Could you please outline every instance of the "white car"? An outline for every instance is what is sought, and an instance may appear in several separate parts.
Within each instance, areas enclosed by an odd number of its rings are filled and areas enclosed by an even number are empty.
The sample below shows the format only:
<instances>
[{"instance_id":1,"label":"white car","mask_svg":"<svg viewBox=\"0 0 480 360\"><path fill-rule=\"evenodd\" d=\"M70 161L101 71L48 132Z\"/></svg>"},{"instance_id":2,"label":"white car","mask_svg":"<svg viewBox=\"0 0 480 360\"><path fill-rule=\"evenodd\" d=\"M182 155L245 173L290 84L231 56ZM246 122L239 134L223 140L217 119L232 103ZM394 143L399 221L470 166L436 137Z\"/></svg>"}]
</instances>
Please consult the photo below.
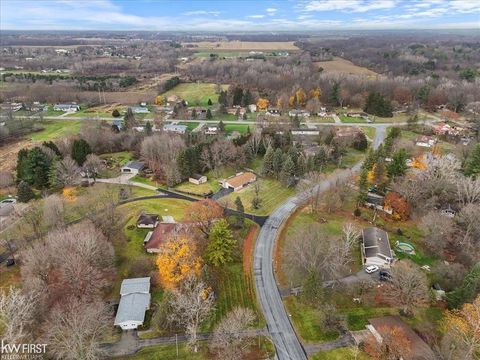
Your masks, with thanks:
<instances>
[{"instance_id":1,"label":"white car","mask_svg":"<svg viewBox=\"0 0 480 360\"><path fill-rule=\"evenodd\" d=\"M371 274L379 270L379 267L375 265L370 265L366 267L365 270L366 273Z\"/></svg>"}]
</instances>

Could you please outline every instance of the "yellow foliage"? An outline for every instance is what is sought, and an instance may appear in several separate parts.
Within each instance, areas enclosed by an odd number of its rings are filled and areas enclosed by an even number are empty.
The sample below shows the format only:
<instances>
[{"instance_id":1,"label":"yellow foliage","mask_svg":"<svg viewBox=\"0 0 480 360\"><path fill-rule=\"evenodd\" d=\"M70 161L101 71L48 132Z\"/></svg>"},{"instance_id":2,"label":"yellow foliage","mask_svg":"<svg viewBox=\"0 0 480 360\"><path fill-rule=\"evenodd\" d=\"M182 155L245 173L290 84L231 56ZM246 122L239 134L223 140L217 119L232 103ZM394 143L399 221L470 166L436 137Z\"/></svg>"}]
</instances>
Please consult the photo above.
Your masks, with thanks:
<instances>
[{"instance_id":1,"label":"yellow foliage","mask_svg":"<svg viewBox=\"0 0 480 360\"><path fill-rule=\"evenodd\" d=\"M165 288L170 289L175 289L179 283L189 276L192 275L198 275L200 271L201 265L200 259L197 257L195 244L189 239L185 237L178 237L170 239L160 247L160 251L156 259L156 263L159 273L160 281Z\"/></svg>"},{"instance_id":2,"label":"yellow foliage","mask_svg":"<svg viewBox=\"0 0 480 360\"><path fill-rule=\"evenodd\" d=\"M163 96L159 95L157 96L156 96L155 100L155 104L158 105L162 105L164 103L164 99Z\"/></svg>"},{"instance_id":3,"label":"yellow foliage","mask_svg":"<svg viewBox=\"0 0 480 360\"><path fill-rule=\"evenodd\" d=\"M63 189L63 193L62 193L65 199L69 202L75 202L77 199L77 192L75 188L72 187L68 187Z\"/></svg>"},{"instance_id":4,"label":"yellow foliage","mask_svg":"<svg viewBox=\"0 0 480 360\"><path fill-rule=\"evenodd\" d=\"M314 88L310 90L309 95L309 96L312 100L313 98L320 99L320 97L322 93L320 88Z\"/></svg>"},{"instance_id":5,"label":"yellow foliage","mask_svg":"<svg viewBox=\"0 0 480 360\"><path fill-rule=\"evenodd\" d=\"M442 154L442 150L438 145L434 145L431 150L432 154L438 157L440 157Z\"/></svg>"},{"instance_id":6,"label":"yellow foliage","mask_svg":"<svg viewBox=\"0 0 480 360\"><path fill-rule=\"evenodd\" d=\"M295 103L295 96L290 96L289 101L289 105L290 107L294 107Z\"/></svg>"},{"instance_id":7,"label":"yellow foliage","mask_svg":"<svg viewBox=\"0 0 480 360\"><path fill-rule=\"evenodd\" d=\"M423 160L423 156L418 156L414 158L412 162L412 167L416 168L417 169L424 170L426 169L426 165L424 161Z\"/></svg>"},{"instance_id":8,"label":"yellow foliage","mask_svg":"<svg viewBox=\"0 0 480 360\"><path fill-rule=\"evenodd\" d=\"M269 104L269 100L264 98L259 98L256 105L257 105L257 110L260 111L264 111L268 109Z\"/></svg>"}]
</instances>

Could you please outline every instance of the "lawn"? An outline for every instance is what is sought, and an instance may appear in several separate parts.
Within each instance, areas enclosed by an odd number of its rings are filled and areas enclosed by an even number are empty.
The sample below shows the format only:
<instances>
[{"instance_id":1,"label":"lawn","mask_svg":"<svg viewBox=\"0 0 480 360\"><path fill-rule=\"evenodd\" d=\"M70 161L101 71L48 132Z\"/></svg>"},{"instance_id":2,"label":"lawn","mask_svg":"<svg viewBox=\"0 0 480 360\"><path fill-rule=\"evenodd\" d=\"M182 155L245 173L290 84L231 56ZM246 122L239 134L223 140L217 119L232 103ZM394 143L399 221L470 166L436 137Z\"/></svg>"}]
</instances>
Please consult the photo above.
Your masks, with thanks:
<instances>
[{"instance_id":1,"label":"lawn","mask_svg":"<svg viewBox=\"0 0 480 360\"><path fill-rule=\"evenodd\" d=\"M218 95L215 91L215 84L209 83L181 83L172 89L162 94L162 95L167 97L171 95L176 95L188 102L189 106L194 106L198 105L203 107L208 106L208 100L211 99L212 103L215 104L218 102ZM225 91L228 87L228 85L222 85L222 87Z\"/></svg>"},{"instance_id":2,"label":"lawn","mask_svg":"<svg viewBox=\"0 0 480 360\"><path fill-rule=\"evenodd\" d=\"M221 198L220 201L225 204L229 204L230 207L234 206L234 202L238 195L241 199L245 209L245 212L260 215L268 215L278 206L295 193L294 189L283 186L279 181L265 178L259 178L258 181L260 185L260 189L259 196L261 200L261 205L259 209L254 209L252 206L252 200L255 194L253 184L248 185L247 187L235 192L233 192L226 196Z\"/></svg>"},{"instance_id":3,"label":"lawn","mask_svg":"<svg viewBox=\"0 0 480 360\"><path fill-rule=\"evenodd\" d=\"M339 117L343 123L366 123L366 121L364 118L360 117L351 117L344 115L339 115Z\"/></svg>"},{"instance_id":4,"label":"lawn","mask_svg":"<svg viewBox=\"0 0 480 360\"><path fill-rule=\"evenodd\" d=\"M130 181L135 182L157 187L161 187L163 185L159 183L155 181L154 181L149 178L139 175L135 175L134 177L130 178Z\"/></svg>"},{"instance_id":5,"label":"lawn","mask_svg":"<svg viewBox=\"0 0 480 360\"><path fill-rule=\"evenodd\" d=\"M364 132L367 137L372 140L374 139L376 133L376 129L374 127L364 126L360 128L364 131Z\"/></svg>"},{"instance_id":6,"label":"lawn","mask_svg":"<svg viewBox=\"0 0 480 360\"><path fill-rule=\"evenodd\" d=\"M34 141L40 141L38 142L48 141L76 134L78 133L80 129L83 122L79 120L71 121L73 120L50 120L37 123L44 129L31 135L31 139Z\"/></svg>"},{"instance_id":7,"label":"lawn","mask_svg":"<svg viewBox=\"0 0 480 360\"><path fill-rule=\"evenodd\" d=\"M308 122L321 123L333 123L335 122L333 118L331 117L309 116L311 117L308 118ZM301 123L302 122L306 121L304 119L300 119Z\"/></svg>"},{"instance_id":8,"label":"lawn","mask_svg":"<svg viewBox=\"0 0 480 360\"><path fill-rule=\"evenodd\" d=\"M254 130L254 126L253 125L241 124L226 124L225 127L226 134L229 135L233 132L238 132L241 134L245 134Z\"/></svg>"},{"instance_id":9,"label":"lawn","mask_svg":"<svg viewBox=\"0 0 480 360\"><path fill-rule=\"evenodd\" d=\"M129 161L133 159L133 155L132 152L128 151L121 151L123 152L107 153L100 155L100 158L106 160L109 167L117 167L119 168L124 165Z\"/></svg>"},{"instance_id":10,"label":"lawn","mask_svg":"<svg viewBox=\"0 0 480 360\"><path fill-rule=\"evenodd\" d=\"M338 338L339 334L337 331L325 332L322 326L322 315L321 311L317 310L302 303L294 296L290 296L284 299L284 304L299 337L306 342L325 342L334 340Z\"/></svg>"},{"instance_id":11,"label":"lawn","mask_svg":"<svg viewBox=\"0 0 480 360\"><path fill-rule=\"evenodd\" d=\"M198 128L199 122L180 122L179 125L186 125L187 127L187 131L191 131L194 130L197 126Z\"/></svg>"},{"instance_id":12,"label":"lawn","mask_svg":"<svg viewBox=\"0 0 480 360\"><path fill-rule=\"evenodd\" d=\"M207 178L207 182L203 184L197 185L186 181L176 186L175 189L184 192L199 196L203 196L210 193L215 193L221 189L220 180L235 174L235 171L229 168L225 168L220 170L218 176L215 176L212 171L210 171L204 174Z\"/></svg>"},{"instance_id":13,"label":"lawn","mask_svg":"<svg viewBox=\"0 0 480 360\"><path fill-rule=\"evenodd\" d=\"M311 360L369 360L370 358L368 355L361 351L356 352L355 348L347 348L343 347L345 348L340 348L324 352L320 352L308 358Z\"/></svg>"}]
</instances>

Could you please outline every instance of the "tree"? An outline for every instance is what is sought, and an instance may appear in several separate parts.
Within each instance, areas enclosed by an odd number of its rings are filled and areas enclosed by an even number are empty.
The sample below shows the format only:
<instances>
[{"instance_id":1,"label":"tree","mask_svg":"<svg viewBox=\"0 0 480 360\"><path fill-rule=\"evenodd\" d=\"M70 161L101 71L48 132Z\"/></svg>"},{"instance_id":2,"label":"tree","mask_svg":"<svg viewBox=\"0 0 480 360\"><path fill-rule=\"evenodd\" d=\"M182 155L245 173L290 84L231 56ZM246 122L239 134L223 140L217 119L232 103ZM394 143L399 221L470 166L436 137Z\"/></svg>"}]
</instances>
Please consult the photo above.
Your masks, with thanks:
<instances>
[{"instance_id":1,"label":"tree","mask_svg":"<svg viewBox=\"0 0 480 360\"><path fill-rule=\"evenodd\" d=\"M335 81L332 86L331 90L330 91L329 100L331 104L335 106L339 106L339 99L340 83L336 81Z\"/></svg>"},{"instance_id":2,"label":"tree","mask_svg":"<svg viewBox=\"0 0 480 360\"><path fill-rule=\"evenodd\" d=\"M235 198L235 203L236 209L238 213L236 217L237 219L237 227L241 228L243 226L244 222L244 212L245 210L242 202L240 197L238 195L236 199Z\"/></svg>"},{"instance_id":3,"label":"tree","mask_svg":"<svg viewBox=\"0 0 480 360\"><path fill-rule=\"evenodd\" d=\"M218 129L219 133L225 133L225 126L222 120L220 120L220 122L218 124Z\"/></svg>"},{"instance_id":4,"label":"tree","mask_svg":"<svg viewBox=\"0 0 480 360\"><path fill-rule=\"evenodd\" d=\"M472 301L477 296L480 291L480 262L475 264L466 275L461 285L457 287L454 291L447 293L447 297L448 305L450 309L456 309L461 307L464 303Z\"/></svg>"},{"instance_id":5,"label":"tree","mask_svg":"<svg viewBox=\"0 0 480 360\"><path fill-rule=\"evenodd\" d=\"M457 201L463 205L461 206L465 206L469 204L476 203L480 202L480 177L475 178L477 179L461 176L459 176L456 182L457 194Z\"/></svg>"},{"instance_id":6,"label":"tree","mask_svg":"<svg viewBox=\"0 0 480 360\"><path fill-rule=\"evenodd\" d=\"M232 103L233 106L240 106L242 103L243 96L243 92L242 88L236 86L233 92Z\"/></svg>"},{"instance_id":7,"label":"tree","mask_svg":"<svg viewBox=\"0 0 480 360\"><path fill-rule=\"evenodd\" d=\"M264 111L268 109L269 104L269 100L264 98L259 98L256 105L257 105L257 110L260 111Z\"/></svg>"},{"instance_id":8,"label":"tree","mask_svg":"<svg viewBox=\"0 0 480 360\"><path fill-rule=\"evenodd\" d=\"M405 173L408 167L406 163L407 159L408 159L408 155L405 149L400 149L394 153L392 157L392 161L388 164L387 165L387 171L388 175L392 178L399 176L403 176Z\"/></svg>"},{"instance_id":9,"label":"tree","mask_svg":"<svg viewBox=\"0 0 480 360\"><path fill-rule=\"evenodd\" d=\"M82 139L78 139L73 142L72 147L71 157L76 161L79 166L82 166L84 163L88 154L92 153L91 147L90 146L86 140Z\"/></svg>"},{"instance_id":10,"label":"tree","mask_svg":"<svg viewBox=\"0 0 480 360\"><path fill-rule=\"evenodd\" d=\"M423 305L428 301L429 295L428 281L425 274L418 269L414 263L404 260L397 263L391 270L392 278L385 295L394 303L403 306L403 310L405 314L412 314L413 307Z\"/></svg>"},{"instance_id":11,"label":"tree","mask_svg":"<svg viewBox=\"0 0 480 360\"><path fill-rule=\"evenodd\" d=\"M292 127L298 129L296 128L300 128L300 121L298 115L299 114L295 114L295 115L292 120Z\"/></svg>"},{"instance_id":12,"label":"tree","mask_svg":"<svg viewBox=\"0 0 480 360\"><path fill-rule=\"evenodd\" d=\"M466 161L464 171L467 176L476 176L480 174L480 144L476 144L474 148L471 151Z\"/></svg>"},{"instance_id":13,"label":"tree","mask_svg":"<svg viewBox=\"0 0 480 360\"><path fill-rule=\"evenodd\" d=\"M49 228L61 228L65 226L66 217L66 213L64 204L64 200L57 194L54 194L49 196L44 199L43 210L43 217L45 225Z\"/></svg>"},{"instance_id":14,"label":"tree","mask_svg":"<svg viewBox=\"0 0 480 360\"><path fill-rule=\"evenodd\" d=\"M188 345L194 352L198 352L197 336L198 328L201 322L207 318L213 306L214 301L212 291L202 281L198 281L195 277L191 276L185 280L177 291L174 291L169 303L172 310L168 317L170 321L174 322L184 327L187 335L189 336Z\"/></svg>"},{"instance_id":15,"label":"tree","mask_svg":"<svg viewBox=\"0 0 480 360\"><path fill-rule=\"evenodd\" d=\"M63 160L54 161L50 169L49 178L49 183L51 188L56 189L60 189L66 186L71 186L77 184L80 178L80 169L76 162L69 156L66 156Z\"/></svg>"},{"instance_id":16,"label":"tree","mask_svg":"<svg viewBox=\"0 0 480 360\"><path fill-rule=\"evenodd\" d=\"M224 211L222 207L215 201L211 199L205 199L193 203L186 209L185 213L185 217L187 220L196 224L201 232L207 237L214 222L219 219L223 217Z\"/></svg>"},{"instance_id":17,"label":"tree","mask_svg":"<svg viewBox=\"0 0 480 360\"><path fill-rule=\"evenodd\" d=\"M18 289L12 287L7 291L0 292L0 323L2 330L2 339L5 343L16 344L31 338L31 330L34 325L35 315L37 304L38 294L33 293L29 294L25 293Z\"/></svg>"},{"instance_id":18,"label":"tree","mask_svg":"<svg viewBox=\"0 0 480 360\"><path fill-rule=\"evenodd\" d=\"M273 175L277 178L278 178L282 169L283 163L283 153L281 149L279 148L277 148L274 153L273 155L273 159L272 163L273 167Z\"/></svg>"},{"instance_id":19,"label":"tree","mask_svg":"<svg viewBox=\"0 0 480 360\"><path fill-rule=\"evenodd\" d=\"M62 156L62 154L58 147L54 142L50 141L46 141L42 143L42 146L46 147L52 150L55 154L57 156L61 158Z\"/></svg>"},{"instance_id":20,"label":"tree","mask_svg":"<svg viewBox=\"0 0 480 360\"><path fill-rule=\"evenodd\" d=\"M280 174L280 178L282 182L285 186L290 187L294 185L295 181L295 164L291 156L288 156L283 164L282 169Z\"/></svg>"},{"instance_id":21,"label":"tree","mask_svg":"<svg viewBox=\"0 0 480 360\"><path fill-rule=\"evenodd\" d=\"M396 192L388 192L384 199L384 205L385 209L390 209L393 211L392 215L398 220L406 220L410 217L411 208L410 204L400 194Z\"/></svg>"},{"instance_id":22,"label":"tree","mask_svg":"<svg viewBox=\"0 0 480 360\"><path fill-rule=\"evenodd\" d=\"M254 323L255 319L255 315L252 310L247 308L235 307L221 320L214 330L210 344L210 349L223 359L228 360L238 360L244 358L247 349L250 344L250 340L255 336L253 331L248 331Z\"/></svg>"},{"instance_id":23,"label":"tree","mask_svg":"<svg viewBox=\"0 0 480 360\"><path fill-rule=\"evenodd\" d=\"M212 106L213 104L212 100L209 98L207 104L208 106Z\"/></svg>"},{"instance_id":24,"label":"tree","mask_svg":"<svg viewBox=\"0 0 480 360\"><path fill-rule=\"evenodd\" d=\"M254 190L254 196L252 199L252 207L255 209L259 209L261 205L261 201L260 194L261 187L260 182L257 181L252 185Z\"/></svg>"},{"instance_id":25,"label":"tree","mask_svg":"<svg viewBox=\"0 0 480 360\"><path fill-rule=\"evenodd\" d=\"M152 135L153 131L152 126L150 121L147 121L145 124L145 131L147 136L148 136Z\"/></svg>"},{"instance_id":26,"label":"tree","mask_svg":"<svg viewBox=\"0 0 480 360\"><path fill-rule=\"evenodd\" d=\"M183 281L189 277L198 275L201 267L201 262L196 253L196 245L192 238L185 232L167 239L166 242L160 245L156 263L158 269L160 281L163 287L171 290L176 288Z\"/></svg>"},{"instance_id":27,"label":"tree","mask_svg":"<svg viewBox=\"0 0 480 360\"><path fill-rule=\"evenodd\" d=\"M420 227L425 235L424 241L426 246L433 255L442 256L444 250L457 231L455 227L454 222L452 219L440 215L438 211L434 210L426 214L421 220Z\"/></svg>"},{"instance_id":28,"label":"tree","mask_svg":"<svg viewBox=\"0 0 480 360\"><path fill-rule=\"evenodd\" d=\"M25 152L19 153L18 158L19 164L17 164L17 179L26 181L30 185L34 186L35 188L42 189L46 188L48 185L48 174L50 167L51 161L46 154L40 147L36 147Z\"/></svg>"},{"instance_id":29,"label":"tree","mask_svg":"<svg viewBox=\"0 0 480 360\"><path fill-rule=\"evenodd\" d=\"M356 133L352 144L353 148L357 150L362 151L366 150L368 146L368 143L366 135L362 132L357 132L359 133Z\"/></svg>"},{"instance_id":30,"label":"tree","mask_svg":"<svg viewBox=\"0 0 480 360\"><path fill-rule=\"evenodd\" d=\"M242 101L242 106L245 107L249 107L247 106L253 103L253 97L249 89L248 89L244 91Z\"/></svg>"},{"instance_id":31,"label":"tree","mask_svg":"<svg viewBox=\"0 0 480 360\"><path fill-rule=\"evenodd\" d=\"M211 120L213 118L212 113L210 109L207 109L206 115L206 119Z\"/></svg>"},{"instance_id":32,"label":"tree","mask_svg":"<svg viewBox=\"0 0 480 360\"><path fill-rule=\"evenodd\" d=\"M216 267L219 267L233 260L232 253L237 243L233 238L232 232L229 230L227 221L225 219L221 219L213 225L209 235L209 242L207 246L206 255L207 260Z\"/></svg>"},{"instance_id":33,"label":"tree","mask_svg":"<svg viewBox=\"0 0 480 360\"><path fill-rule=\"evenodd\" d=\"M472 301L474 302L464 304L461 310L451 311L446 312L443 324L444 331L452 335L449 349L455 349L454 358L469 359L475 359L480 353L480 294Z\"/></svg>"},{"instance_id":34,"label":"tree","mask_svg":"<svg viewBox=\"0 0 480 360\"><path fill-rule=\"evenodd\" d=\"M137 125L137 120L136 122L135 116L131 108L129 107L127 110L125 115L124 116L124 125L126 130L131 129Z\"/></svg>"},{"instance_id":35,"label":"tree","mask_svg":"<svg viewBox=\"0 0 480 360\"><path fill-rule=\"evenodd\" d=\"M112 112L112 116L116 118L120 117L121 115L118 109L114 109Z\"/></svg>"},{"instance_id":36,"label":"tree","mask_svg":"<svg viewBox=\"0 0 480 360\"><path fill-rule=\"evenodd\" d=\"M219 94L219 96L218 101L220 105L226 108L228 105L227 92L225 91L221 91Z\"/></svg>"},{"instance_id":37,"label":"tree","mask_svg":"<svg viewBox=\"0 0 480 360\"><path fill-rule=\"evenodd\" d=\"M368 95L364 109L365 112L371 114L382 117L393 117L392 107L389 101L384 98L379 92L373 92Z\"/></svg>"},{"instance_id":38,"label":"tree","mask_svg":"<svg viewBox=\"0 0 480 360\"><path fill-rule=\"evenodd\" d=\"M272 146L268 146L263 160L262 169L262 175L267 176L272 176L274 173L273 160L275 151Z\"/></svg>"},{"instance_id":39,"label":"tree","mask_svg":"<svg viewBox=\"0 0 480 360\"><path fill-rule=\"evenodd\" d=\"M29 184L25 181L21 181L18 186L17 189L17 198L19 202L23 202L25 203L29 201L34 198L35 198L35 195L32 190Z\"/></svg>"},{"instance_id":40,"label":"tree","mask_svg":"<svg viewBox=\"0 0 480 360\"><path fill-rule=\"evenodd\" d=\"M391 326L387 325L377 327L376 330L381 336L382 341L380 343L372 334L367 338L364 345L365 352L375 360L396 359L400 359L409 358L412 353L412 345L403 328L395 325Z\"/></svg>"},{"instance_id":41,"label":"tree","mask_svg":"<svg viewBox=\"0 0 480 360\"><path fill-rule=\"evenodd\" d=\"M197 116L196 111L195 109L192 109L191 113L191 117L192 119L196 119Z\"/></svg>"},{"instance_id":42,"label":"tree","mask_svg":"<svg viewBox=\"0 0 480 360\"><path fill-rule=\"evenodd\" d=\"M48 342L49 352L57 359L73 360L82 359L97 359L105 355L105 350L100 347L102 336L109 327L111 319L108 307L102 300L96 300L93 302L78 300L71 300L66 306L58 305L53 309L49 319L44 326L45 336Z\"/></svg>"}]
</instances>

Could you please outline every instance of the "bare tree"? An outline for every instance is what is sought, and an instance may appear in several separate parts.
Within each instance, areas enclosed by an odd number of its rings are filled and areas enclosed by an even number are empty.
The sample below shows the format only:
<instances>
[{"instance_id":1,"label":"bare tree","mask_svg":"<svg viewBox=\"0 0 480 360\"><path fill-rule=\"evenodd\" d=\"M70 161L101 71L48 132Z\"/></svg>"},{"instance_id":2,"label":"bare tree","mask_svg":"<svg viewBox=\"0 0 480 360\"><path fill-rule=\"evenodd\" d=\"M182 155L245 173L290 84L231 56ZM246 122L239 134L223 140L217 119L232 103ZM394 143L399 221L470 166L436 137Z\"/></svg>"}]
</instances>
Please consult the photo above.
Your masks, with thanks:
<instances>
[{"instance_id":1,"label":"bare tree","mask_svg":"<svg viewBox=\"0 0 480 360\"><path fill-rule=\"evenodd\" d=\"M75 360L79 359L90 360L95 360L100 358L105 354L102 348L100 347L101 337L110 325L110 313L105 304L100 300L92 302L80 301L76 299L64 306L58 305L53 309L49 319L44 326L45 338L49 345L48 348L50 353L55 359Z\"/></svg>"},{"instance_id":2,"label":"bare tree","mask_svg":"<svg viewBox=\"0 0 480 360\"><path fill-rule=\"evenodd\" d=\"M421 220L420 224L425 236L424 240L425 244L432 253L439 256L443 256L443 251L447 246L449 241L454 237L456 230L454 221L450 218L443 216L437 211L433 210L426 214Z\"/></svg>"},{"instance_id":3,"label":"bare tree","mask_svg":"<svg viewBox=\"0 0 480 360\"><path fill-rule=\"evenodd\" d=\"M141 144L140 151L142 158L147 162L150 169L158 174L165 176L168 170L175 166L176 166L176 161L178 154L186 147L185 143L181 137L167 133L162 133L162 134L146 137Z\"/></svg>"},{"instance_id":4,"label":"bare tree","mask_svg":"<svg viewBox=\"0 0 480 360\"><path fill-rule=\"evenodd\" d=\"M36 303L36 296L32 294L25 294L19 289L12 288L7 291L0 292L0 322L2 329L2 338L5 342L12 343L18 343L31 337L30 331L34 322Z\"/></svg>"},{"instance_id":5,"label":"bare tree","mask_svg":"<svg viewBox=\"0 0 480 360\"><path fill-rule=\"evenodd\" d=\"M61 160L54 164L54 170L55 184L59 186L59 187L70 186L77 184L80 178L80 169L77 164L75 160L73 160L70 156L66 156Z\"/></svg>"},{"instance_id":6,"label":"bare tree","mask_svg":"<svg viewBox=\"0 0 480 360\"><path fill-rule=\"evenodd\" d=\"M43 209L37 204L33 204L22 214L23 220L28 226L35 239L41 239L43 235ZM29 238L29 236L26 237Z\"/></svg>"},{"instance_id":7,"label":"bare tree","mask_svg":"<svg viewBox=\"0 0 480 360\"><path fill-rule=\"evenodd\" d=\"M103 162L101 158L94 154L90 154L88 155L87 155L85 163L84 162L83 167L86 173L87 177L92 177L95 182L96 178L100 171L102 171L105 167Z\"/></svg>"},{"instance_id":8,"label":"bare tree","mask_svg":"<svg viewBox=\"0 0 480 360\"><path fill-rule=\"evenodd\" d=\"M252 310L246 308L236 307L227 314L220 322L215 329L210 344L210 348L217 354L219 358L227 360L233 360L242 359L250 344L248 340L252 338L254 335L252 331L248 331L255 321L255 316Z\"/></svg>"},{"instance_id":9,"label":"bare tree","mask_svg":"<svg viewBox=\"0 0 480 360\"><path fill-rule=\"evenodd\" d=\"M480 246L480 204L470 203L461 209L456 219L457 224L464 230L464 233L462 243L466 248L466 250L472 253L472 255L476 254L479 246ZM474 257L478 259L478 255Z\"/></svg>"},{"instance_id":10,"label":"bare tree","mask_svg":"<svg viewBox=\"0 0 480 360\"><path fill-rule=\"evenodd\" d=\"M480 202L480 176L475 179L463 176L459 176L456 182L457 194L457 200L464 206L468 204L473 203Z\"/></svg>"},{"instance_id":11,"label":"bare tree","mask_svg":"<svg viewBox=\"0 0 480 360\"><path fill-rule=\"evenodd\" d=\"M64 227L66 218L66 212L63 199L58 195L54 194L49 196L44 199L43 210L43 215L44 223L47 228L58 227Z\"/></svg>"},{"instance_id":12,"label":"bare tree","mask_svg":"<svg viewBox=\"0 0 480 360\"><path fill-rule=\"evenodd\" d=\"M297 191L302 194L302 198L308 201L312 213L316 212L320 209L322 189L320 183L325 180L325 176L320 172L310 172L304 175L304 179L301 180L297 186Z\"/></svg>"},{"instance_id":13,"label":"bare tree","mask_svg":"<svg viewBox=\"0 0 480 360\"><path fill-rule=\"evenodd\" d=\"M212 309L214 301L212 292L203 282L198 280L193 276L186 279L179 290L175 291L170 301L170 305L173 311L169 316L170 321L175 322L184 327L189 337L188 345L194 352L198 352L197 333L200 322L206 319Z\"/></svg>"},{"instance_id":14,"label":"bare tree","mask_svg":"<svg viewBox=\"0 0 480 360\"><path fill-rule=\"evenodd\" d=\"M257 156L262 142L262 138L261 133L257 132L256 132L252 134L247 142L247 147L252 155L255 157Z\"/></svg>"},{"instance_id":15,"label":"bare tree","mask_svg":"<svg viewBox=\"0 0 480 360\"><path fill-rule=\"evenodd\" d=\"M4 171L0 171L0 188L3 188L7 187L12 186L14 182L13 177L10 172Z\"/></svg>"},{"instance_id":16,"label":"bare tree","mask_svg":"<svg viewBox=\"0 0 480 360\"><path fill-rule=\"evenodd\" d=\"M397 263L391 270L392 280L386 292L386 295L391 301L404 307L405 314L411 314L413 307L425 304L428 299L428 282L425 274L418 269L412 262L404 260Z\"/></svg>"}]
</instances>

